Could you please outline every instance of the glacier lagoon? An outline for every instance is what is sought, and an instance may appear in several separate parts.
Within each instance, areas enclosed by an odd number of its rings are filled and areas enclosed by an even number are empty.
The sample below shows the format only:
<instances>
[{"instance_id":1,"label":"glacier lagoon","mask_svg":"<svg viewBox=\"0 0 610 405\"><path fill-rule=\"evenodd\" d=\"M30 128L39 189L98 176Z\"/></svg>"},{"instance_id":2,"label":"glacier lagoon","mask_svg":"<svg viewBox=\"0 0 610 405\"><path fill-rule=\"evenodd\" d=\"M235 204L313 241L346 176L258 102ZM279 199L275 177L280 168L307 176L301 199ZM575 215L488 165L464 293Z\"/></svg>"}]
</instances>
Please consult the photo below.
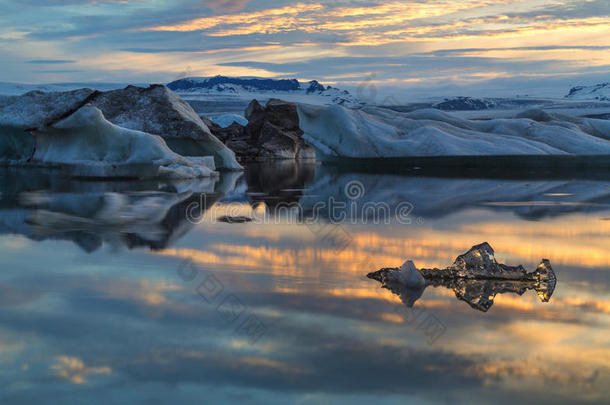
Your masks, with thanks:
<instances>
[{"instance_id":1,"label":"glacier lagoon","mask_svg":"<svg viewBox=\"0 0 610 405\"><path fill-rule=\"evenodd\" d=\"M602 174L574 172L560 176L496 173L488 177L470 172L430 173L415 169L405 174L359 173L334 167L287 163L249 165L244 173L220 173L220 177L185 181L72 181L41 170L1 169L0 253L1 267L0 321L1 401L5 403L48 403L129 401L133 403L165 402L320 403L446 403L450 401L475 403L604 403L609 396L610 320L610 180ZM411 308L366 274L382 267L399 267L408 257L421 267L443 267L471 246L487 241L494 247L497 260L534 269L543 257L550 260L557 277L557 287L547 303L534 294L497 293L488 312L477 311L444 286L428 286ZM220 222L219 217L252 218L248 223Z\"/></svg>"}]
</instances>

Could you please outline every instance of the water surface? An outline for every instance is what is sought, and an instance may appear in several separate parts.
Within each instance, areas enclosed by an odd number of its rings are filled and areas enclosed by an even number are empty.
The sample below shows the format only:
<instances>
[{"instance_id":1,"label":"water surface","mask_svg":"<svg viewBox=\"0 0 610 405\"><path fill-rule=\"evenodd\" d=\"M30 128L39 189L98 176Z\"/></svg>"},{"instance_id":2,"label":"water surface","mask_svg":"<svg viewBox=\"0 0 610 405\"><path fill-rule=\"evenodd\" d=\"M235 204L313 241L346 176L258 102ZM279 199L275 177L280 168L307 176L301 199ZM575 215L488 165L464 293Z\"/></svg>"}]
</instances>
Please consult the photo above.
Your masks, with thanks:
<instances>
[{"instance_id":1,"label":"water surface","mask_svg":"<svg viewBox=\"0 0 610 405\"><path fill-rule=\"evenodd\" d=\"M145 182L75 182L38 172L6 170L1 172L0 221L0 400L4 403L204 402L277 403L491 403L605 403L610 394L610 276L610 181L585 176L513 179L508 176L431 177L412 173L405 175L352 173L322 166L281 164L252 167L244 174L225 173L218 181L171 183ZM428 287L409 309L400 298L365 275L382 267L398 267L408 258L420 267L445 267L468 248L485 240L494 247L498 261L534 270L542 258L549 258L559 281L548 303L531 290L522 294L497 294L486 313L458 299L452 289ZM221 216L253 218L247 223L218 222Z\"/></svg>"}]
</instances>

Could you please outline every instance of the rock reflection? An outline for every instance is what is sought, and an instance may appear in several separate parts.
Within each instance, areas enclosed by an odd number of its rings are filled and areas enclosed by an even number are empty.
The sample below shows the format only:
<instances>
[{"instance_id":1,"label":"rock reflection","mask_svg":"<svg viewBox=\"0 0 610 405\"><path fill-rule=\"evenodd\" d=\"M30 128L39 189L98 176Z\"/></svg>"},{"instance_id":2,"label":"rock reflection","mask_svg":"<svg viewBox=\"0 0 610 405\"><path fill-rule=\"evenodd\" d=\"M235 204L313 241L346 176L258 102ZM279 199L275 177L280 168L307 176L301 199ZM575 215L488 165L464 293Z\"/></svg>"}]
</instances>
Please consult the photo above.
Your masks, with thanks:
<instances>
[{"instance_id":1,"label":"rock reflection","mask_svg":"<svg viewBox=\"0 0 610 405\"><path fill-rule=\"evenodd\" d=\"M246 172L247 190L247 198L254 208L264 202L271 214L275 213L279 205L279 210L285 209L286 205L298 204L303 196L306 185L314 179L316 164L291 160L286 161L266 162L259 162L248 165Z\"/></svg>"},{"instance_id":2,"label":"rock reflection","mask_svg":"<svg viewBox=\"0 0 610 405\"><path fill-rule=\"evenodd\" d=\"M542 302L548 302L553 294L556 283L556 277L549 261L544 258L535 271L529 273L521 266L509 266L498 263L495 259L493 250L487 242L474 246L468 252L459 256L452 265L444 269L417 269L412 262L408 261L400 268L383 268L366 276L382 283L382 288L388 289L399 296L406 306L412 307L428 286L450 288L455 294L456 298L469 304L471 308L484 312L489 311L497 294L512 293L520 296L529 290L534 290Z\"/></svg>"}]
</instances>

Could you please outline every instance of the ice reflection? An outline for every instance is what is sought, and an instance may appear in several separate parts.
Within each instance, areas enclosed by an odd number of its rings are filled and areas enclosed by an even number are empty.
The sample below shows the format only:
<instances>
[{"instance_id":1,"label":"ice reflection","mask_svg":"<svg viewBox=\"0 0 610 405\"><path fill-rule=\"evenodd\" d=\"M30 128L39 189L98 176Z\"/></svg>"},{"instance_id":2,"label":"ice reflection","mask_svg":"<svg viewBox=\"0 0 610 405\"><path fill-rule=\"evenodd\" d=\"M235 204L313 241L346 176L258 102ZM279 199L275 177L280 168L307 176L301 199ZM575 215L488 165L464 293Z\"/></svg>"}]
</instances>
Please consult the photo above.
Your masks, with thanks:
<instances>
[{"instance_id":1,"label":"ice reflection","mask_svg":"<svg viewBox=\"0 0 610 405\"><path fill-rule=\"evenodd\" d=\"M500 212L511 212L526 220L534 220L579 212L600 212L610 209L610 184L607 179L579 179L576 172L570 177L549 180L537 178L529 179L513 179L508 171L504 177L486 178L484 172L478 173L477 177L460 178L450 177L433 177L413 175L406 176L346 173L333 168L321 167L316 170L315 180L309 185L301 202L305 215L312 212L316 204L328 202L332 199L338 203L346 204L347 210L355 204L360 207L365 204L382 202L390 207L390 213L401 203L408 202L413 205L413 218L438 218L475 207L484 207ZM359 182L363 188L363 195L355 201L344 193L346 188L353 181ZM321 210L322 217L331 219L341 213ZM460 175L458 171L451 175Z\"/></svg>"},{"instance_id":2,"label":"ice reflection","mask_svg":"<svg viewBox=\"0 0 610 405\"><path fill-rule=\"evenodd\" d=\"M190 230L194 225L187 220L186 211L188 205L194 201L204 201L208 204L201 210L206 210L233 188L241 173L225 173L220 180L210 178L177 182L69 181L52 173L26 170L19 171L3 170L0 176L3 191L0 212L0 234L20 234L35 240L56 239L73 241L87 252L95 251L105 243L130 248L144 246L154 249L161 249L170 245Z\"/></svg>"}]
</instances>

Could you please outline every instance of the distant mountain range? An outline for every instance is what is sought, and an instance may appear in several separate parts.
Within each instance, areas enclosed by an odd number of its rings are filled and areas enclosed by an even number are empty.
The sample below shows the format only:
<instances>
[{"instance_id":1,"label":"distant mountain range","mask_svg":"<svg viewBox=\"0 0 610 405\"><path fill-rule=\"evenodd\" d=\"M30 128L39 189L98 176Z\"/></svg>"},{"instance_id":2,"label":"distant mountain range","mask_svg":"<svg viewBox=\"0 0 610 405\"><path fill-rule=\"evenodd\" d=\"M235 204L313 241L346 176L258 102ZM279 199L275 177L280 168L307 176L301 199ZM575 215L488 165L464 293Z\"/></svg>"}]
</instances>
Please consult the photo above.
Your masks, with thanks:
<instances>
[{"instance_id":1,"label":"distant mountain range","mask_svg":"<svg viewBox=\"0 0 610 405\"><path fill-rule=\"evenodd\" d=\"M438 109L446 111L453 111L484 110L494 108L498 106L498 102L494 99L484 98L460 97L454 97L456 98L445 99L444 101L433 104L432 107Z\"/></svg>"},{"instance_id":2,"label":"distant mountain range","mask_svg":"<svg viewBox=\"0 0 610 405\"><path fill-rule=\"evenodd\" d=\"M307 102L308 96L323 97L329 103L351 106L361 104L348 91L329 86L324 86L315 80L302 83L295 79L275 79L252 77L236 77L217 76L213 77L189 77L177 80L167 84L170 89L184 96L232 95L253 98L257 95L276 95L279 99L287 95L292 97L305 96L302 101Z\"/></svg>"},{"instance_id":3,"label":"distant mountain range","mask_svg":"<svg viewBox=\"0 0 610 405\"><path fill-rule=\"evenodd\" d=\"M605 82L607 83L603 83L591 86L581 86L573 87L565 97L569 99L584 100L589 100L610 101L610 82Z\"/></svg>"},{"instance_id":4,"label":"distant mountain range","mask_svg":"<svg viewBox=\"0 0 610 405\"><path fill-rule=\"evenodd\" d=\"M279 98L286 101L316 104L338 104L350 107L357 107L365 104L347 91L330 86L325 86L316 80L301 82L296 79L275 79L255 77L238 77L216 76L214 77L188 77L169 82L167 86L189 102L201 100L209 110L209 104L218 101L233 103L248 103L251 99L256 98L263 102L271 98ZM405 106L389 107L397 110L408 111L414 108L433 108L449 111L472 111L529 107L546 108L553 103L561 103L560 99L551 99L527 97L501 98L479 98L467 97L450 97L436 102L405 102ZM82 82L39 84L25 84L0 82L0 95L16 95L35 90L47 92L52 91L67 91L85 87L104 91L126 87L127 83ZM595 101L605 103L610 102L610 81L590 86L575 86L563 97L567 101ZM146 87L147 83L137 85Z\"/></svg>"}]
</instances>

